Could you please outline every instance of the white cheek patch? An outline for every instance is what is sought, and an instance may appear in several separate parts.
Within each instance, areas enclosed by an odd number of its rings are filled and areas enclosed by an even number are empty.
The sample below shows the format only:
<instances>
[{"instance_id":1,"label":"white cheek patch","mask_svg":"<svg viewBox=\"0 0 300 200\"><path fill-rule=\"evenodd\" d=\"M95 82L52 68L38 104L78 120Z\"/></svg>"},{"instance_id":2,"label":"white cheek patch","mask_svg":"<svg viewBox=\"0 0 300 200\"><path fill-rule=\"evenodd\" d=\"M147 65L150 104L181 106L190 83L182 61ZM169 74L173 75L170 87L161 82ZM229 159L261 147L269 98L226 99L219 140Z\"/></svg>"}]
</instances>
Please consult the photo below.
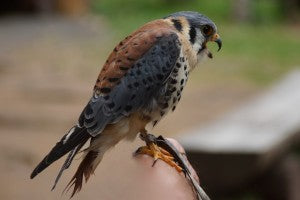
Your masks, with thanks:
<instances>
[{"instance_id":1,"label":"white cheek patch","mask_svg":"<svg viewBox=\"0 0 300 200\"><path fill-rule=\"evenodd\" d=\"M209 51L206 49L205 49L200 52L202 53L197 54L197 62L198 60L197 65L199 65L201 63L205 62L209 57L208 56Z\"/></svg>"},{"instance_id":2,"label":"white cheek patch","mask_svg":"<svg viewBox=\"0 0 300 200\"><path fill-rule=\"evenodd\" d=\"M192 46L193 50L198 53L198 52L202 47L203 42L205 41L205 37L203 36L201 31L197 28L196 31L196 35L195 42Z\"/></svg>"}]
</instances>

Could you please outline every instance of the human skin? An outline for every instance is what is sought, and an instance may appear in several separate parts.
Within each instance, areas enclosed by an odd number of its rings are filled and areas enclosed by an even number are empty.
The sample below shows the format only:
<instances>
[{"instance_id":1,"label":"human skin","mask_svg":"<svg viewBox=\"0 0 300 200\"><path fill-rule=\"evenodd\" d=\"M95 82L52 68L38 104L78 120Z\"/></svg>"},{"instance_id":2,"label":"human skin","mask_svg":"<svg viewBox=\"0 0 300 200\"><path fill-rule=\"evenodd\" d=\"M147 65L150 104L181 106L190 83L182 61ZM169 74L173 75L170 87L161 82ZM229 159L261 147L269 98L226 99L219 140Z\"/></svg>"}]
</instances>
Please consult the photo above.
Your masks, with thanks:
<instances>
[{"instance_id":1,"label":"human skin","mask_svg":"<svg viewBox=\"0 0 300 200\"><path fill-rule=\"evenodd\" d=\"M134 157L135 162L139 165L139 171L135 176L130 178L135 179L131 181L137 184L135 184L130 186L134 188L128 188L128 191L134 191L137 193L137 197L144 194L143 200L167 200L165 199L180 200L184 199L187 200L194 200L196 196L192 189L192 188L188 181L185 177L183 173L178 173L175 169L164 162L165 161L158 160L152 168L153 158L147 155L138 155ZM170 138L168 139L179 151L179 152L185 155L185 152L182 146L175 140ZM188 166L192 172L192 176L197 180L199 179L191 165Z\"/></svg>"}]
</instances>

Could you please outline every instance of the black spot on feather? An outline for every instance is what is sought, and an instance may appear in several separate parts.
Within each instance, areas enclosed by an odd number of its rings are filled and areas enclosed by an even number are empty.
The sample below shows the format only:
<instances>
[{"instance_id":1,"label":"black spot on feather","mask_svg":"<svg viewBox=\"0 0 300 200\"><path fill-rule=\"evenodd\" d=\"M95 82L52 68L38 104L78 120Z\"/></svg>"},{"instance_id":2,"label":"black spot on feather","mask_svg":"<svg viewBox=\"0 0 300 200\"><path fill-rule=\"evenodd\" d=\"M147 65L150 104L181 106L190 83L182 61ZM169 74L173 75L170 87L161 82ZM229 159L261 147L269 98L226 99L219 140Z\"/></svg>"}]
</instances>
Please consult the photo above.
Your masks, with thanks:
<instances>
[{"instance_id":1,"label":"black spot on feather","mask_svg":"<svg viewBox=\"0 0 300 200\"><path fill-rule=\"evenodd\" d=\"M173 106L172 110L173 112L176 108L176 106Z\"/></svg>"},{"instance_id":2,"label":"black spot on feather","mask_svg":"<svg viewBox=\"0 0 300 200\"><path fill-rule=\"evenodd\" d=\"M136 60L130 57L127 57L127 60L130 61L134 61Z\"/></svg>"},{"instance_id":3,"label":"black spot on feather","mask_svg":"<svg viewBox=\"0 0 300 200\"><path fill-rule=\"evenodd\" d=\"M111 110L115 105L115 104L116 103L112 102L108 104L108 106Z\"/></svg>"},{"instance_id":4,"label":"black spot on feather","mask_svg":"<svg viewBox=\"0 0 300 200\"><path fill-rule=\"evenodd\" d=\"M126 67L121 67L123 66L119 67L119 69L123 71L126 71L130 68Z\"/></svg>"},{"instance_id":5,"label":"black spot on feather","mask_svg":"<svg viewBox=\"0 0 300 200\"><path fill-rule=\"evenodd\" d=\"M171 84L176 84L177 82L177 80L175 79L171 79Z\"/></svg>"},{"instance_id":6,"label":"black spot on feather","mask_svg":"<svg viewBox=\"0 0 300 200\"><path fill-rule=\"evenodd\" d=\"M125 107L125 111L128 112L132 109L132 106L128 105Z\"/></svg>"},{"instance_id":7,"label":"black spot on feather","mask_svg":"<svg viewBox=\"0 0 300 200\"><path fill-rule=\"evenodd\" d=\"M134 93L131 97L131 100L133 100L136 96Z\"/></svg>"},{"instance_id":8,"label":"black spot on feather","mask_svg":"<svg viewBox=\"0 0 300 200\"><path fill-rule=\"evenodd\" d=\"M182 31L182 26L181 22L177 19L172 19L173 24L176 29L180 32Z\"/></svg>"},{"instance_id":9,"label":"black spot on feather","mask_svg":"<svg viewBox=\"0 0 300 200\"><path fill-rule=\"evenodd\" d=\"M162 108L164 108L162 109L168 108L169 104L167 103L165 103Z\"/></svg>"},{"instance_id":10,"label":"black spot on feather","mask_svg":"<svg viewBox=\"0 0 300 200\"><path fill-rule=\"evenodd\" d=\"M157 79L159 80L161 80L165 77L161 74L157 74Z\"/></svg>"},{"instance_id":11,"label":"black spot on feather","mask_svg":"<svg viewBox=\"0 0 300 200\"><path fill-rule=\"evenodd\" d=\"M110 88L104 87L100 89L101 93L108 93L112 90Z\"/></svg>"},{"instance_id":12,"label":"black spot on feather","mask_svg":"<svg viewBox=\"0 0 300 200\"><path fill-rule=\"evenodd\" d=\"M107 79L110 81L108 82L115 82L119 80L119 78L113 78L115 77Z\"/></svg>"},{"instance_id":13,"label":"black spot on feather","mask_svg":"<svg viewBox=\"0 0 300 200\"><path fill-rule=\"evenodd\" d=\"M180 84L183 85L184 81L184 79L181 79L181 80Z\"/></svg>"},{"instance_id":14,"label":"black spot on feather","mask_svg":"<svg viewBox=\"0 0 300 200\"><path fill-rule=\"evenodd\" d=\"M94 118L89 118L91 119L87 119L83 120L87 123L90 123L94 121Z\"/></svg>"},{"instance_id":15,"label":"black spot on feather","mask_svg":"<svg viewBox=\"0 0 300 200\"><path fill-rule=\"evenodd\" d=\"M177 99L175 96L173 99L173 103L174 103L178 100Z\"/></svg>"},{"instance_id":16,"label":"black spot on feather","mask_svg":"<svg viewBox=\"0 0 300 200\"><path fill-rule=\"evenodd\" d=\"M93 111L90 106L89 103L86 107L85 112L88 116L89 115L93 113Z\"/></svg>"},{"instance_id":17,"label":"black spot on feather","mask_svg":"<svg viewBox=\"0 0 300 200\"><path fill-rule=\"evenodd\" d=\"M196 31L195 27L191 26L190 31L189 29L190 41L193 45L195 42L196 35Z\"/></svg>"},{"instance_id":18,"label":"black spot on feather","mask_svg":"<svg viewBox=\"0 0 300 200\"><path fill-rule=\"evenodd\" d=\"M171 93L175 92L176 90L175 86L174 88L173 86L170 90Z\"/></svg>"}]
</instances>

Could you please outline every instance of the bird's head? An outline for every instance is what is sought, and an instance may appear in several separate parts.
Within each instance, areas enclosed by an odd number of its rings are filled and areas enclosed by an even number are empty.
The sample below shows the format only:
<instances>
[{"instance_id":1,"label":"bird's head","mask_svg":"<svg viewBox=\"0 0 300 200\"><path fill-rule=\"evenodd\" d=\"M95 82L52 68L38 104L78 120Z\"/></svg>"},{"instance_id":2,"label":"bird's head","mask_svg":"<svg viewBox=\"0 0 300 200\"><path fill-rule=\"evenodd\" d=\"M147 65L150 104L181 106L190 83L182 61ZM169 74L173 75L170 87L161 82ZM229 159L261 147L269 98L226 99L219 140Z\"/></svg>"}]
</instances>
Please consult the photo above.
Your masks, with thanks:
<instances>
[{"instance_id":1,"label":"bird's head","mask_svg":"<svg viewBox=\"0 0 300 200\"><path fill-rule=\"evenodd\" d=\"M198 58L208 57L212 59L212 54L207 48L207 42L211 41L217 43L218 47L218 52L222 46L222 42L217 32L217 28L213 21L207 17L197 12L187 11L182 11L180 12L174 13L166 17L166 18L171 20L173 24L176 29L187 37L193 49L197 54Z\"/></svg>"}]
</instances>

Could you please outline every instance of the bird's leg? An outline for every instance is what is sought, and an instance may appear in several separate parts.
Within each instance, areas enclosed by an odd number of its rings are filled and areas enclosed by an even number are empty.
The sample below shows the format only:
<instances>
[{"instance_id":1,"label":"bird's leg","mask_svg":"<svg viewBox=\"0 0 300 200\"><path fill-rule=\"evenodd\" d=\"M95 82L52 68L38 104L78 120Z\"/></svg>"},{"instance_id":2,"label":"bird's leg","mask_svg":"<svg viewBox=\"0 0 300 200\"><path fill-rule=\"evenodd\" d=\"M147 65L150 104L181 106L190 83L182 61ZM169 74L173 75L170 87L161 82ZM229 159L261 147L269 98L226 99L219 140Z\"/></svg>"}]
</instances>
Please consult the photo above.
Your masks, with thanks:
<instances>
[{"instance_id":1,"label":"bird's leg","mask_svg":"<svg viewBox=\"0 0 300 200\"><path fill-rule=\"evenodd\" d=\"M182 172L182 168L174 161L174 157L166 150L156 144L156 139L157 139L154 135L150 134L148 134L146 130L142 130L144 131L141 131L140 136L141 139L146 142L146 146L143 146L137 149L137 150L135 153L135 155L140 154L145 154L150 156L154 158L154 161L152 166L154 166L158 159L160 159L164 161L171 166L175 168L178 172Z\"/></svg>"}]
</instances>

